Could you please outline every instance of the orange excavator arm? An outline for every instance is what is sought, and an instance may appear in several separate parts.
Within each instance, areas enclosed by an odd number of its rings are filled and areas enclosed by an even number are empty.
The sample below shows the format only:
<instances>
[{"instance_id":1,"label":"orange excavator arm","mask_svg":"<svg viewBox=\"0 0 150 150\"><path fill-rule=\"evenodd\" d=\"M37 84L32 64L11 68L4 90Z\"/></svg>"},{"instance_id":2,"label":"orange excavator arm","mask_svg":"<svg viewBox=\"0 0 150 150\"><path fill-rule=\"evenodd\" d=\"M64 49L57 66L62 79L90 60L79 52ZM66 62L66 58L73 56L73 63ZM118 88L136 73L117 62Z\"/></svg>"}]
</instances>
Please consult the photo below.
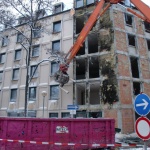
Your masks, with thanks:
<instances>
[{"instance_id":1,"label":"orange excavator arm","mask_svg":"<svg viewBox=\"0 0 150 150\"><path fill-rule=\"evenodd\" d=\"M112 5L110 4L116 4L125 0L100 0L97 4L97 5L86 23L79 35L76 41L67 54L64 59L64 62L60 64L60 66L59 71L55 73L54 78L55 76L55 81L60 83L61 87L69 81L69 77L67 73L68 68L70 63L77 53L85 40L88 34L94 25L98 18L99 17ZM140 0L131 0L131 1L139 10L144 16L138 14L131 9L128 8L126 9L140 18L148 22L150 22L150 8L144 3ZM108 3L106 7L103 10L103 7L105 3Z\"/></svg>"}]
</instances>

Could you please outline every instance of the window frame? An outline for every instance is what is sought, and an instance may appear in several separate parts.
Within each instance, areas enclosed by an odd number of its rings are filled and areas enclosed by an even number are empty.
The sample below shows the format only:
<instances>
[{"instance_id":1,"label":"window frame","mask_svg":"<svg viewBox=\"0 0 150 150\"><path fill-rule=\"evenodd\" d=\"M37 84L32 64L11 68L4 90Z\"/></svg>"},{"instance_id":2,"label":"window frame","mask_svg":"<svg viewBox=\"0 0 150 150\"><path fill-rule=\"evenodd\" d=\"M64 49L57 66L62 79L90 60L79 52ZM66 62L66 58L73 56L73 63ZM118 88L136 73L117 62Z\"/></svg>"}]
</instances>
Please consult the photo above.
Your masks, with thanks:
<instances>
[{"instance_id":1,"label":"window frame","mask_svg":"<svg viewBox=\"0 0 150 150\"><path fill-rule=\"evenodd\" d=\"M16 89L11 89L10 98L10 102L16 102L17 101L17 89L15 88ZM15 94L15 97L12 95ZM15 92L16 92L16 93L12 93Z\"/></svg>"},{"instance_id":2,"label":"window frame","mask_svg":"<svg viewBox=\"0 0 150 150\"><path fill-rule=\"evenodd\" d=\"M8 41L8 36L4 36L3 38L2 36L2 47L4 47L8 45L9 39Z\"/></svg>"},{"instance_id":3,"label":"window frame","mask_svg":"<svg viewBox=\"0 0 150 150\"><path fill-rule=\"evenodd\" d=\"M134 19L134 16L130 14L126 13L124 13L125 21L126 26L131 27L133 27L134 21L133 23ZM132 24L128 24L126 19L127 17L131 17L132 21Z\"/></svg>"},{"instance_id":4,"label":"window frame","mask_svg":"<svg viewBox=\"0 0 150 150\"><path fill-rule=\"evenodd\" d=\"M59 91L59 85L50 85L50 100L59 100L59 93L60 91ZM54 91L55 89L52 88L56 88L56 91ZM57 97L52 95L57 95ZM57 92L55 93L55 92Z\"/></svg>"},{"instance_id":5,"label":"window frame","mask_svg":"<svg viewBox=\"0 0 150 150\"><path fill-rule=\"evenodd\" d=\"M39 52L40 52L40 45L35 45L32 47L32 53L31 53L31 57L38 57L39 56ZM34 54L34 52L37 52L38 51L38 54L36 55L36 53ZM34 54L34 55L33 55Z\"/></svg>"},{"instance_id":6,"label":"window frame","mask_svg":"<svg viewBox=\"0 0 150 150\"><path fill-rule=\"evenodd\" d=\"M58 118L58 113L56 112L50 112L49 114L49 118ZM52 115L52 116L51 117L51 115ZM54 116L53 117L53 115L54 115Z\"/></svg>"},{"instance_id":7,"label":"window frame","mask_svg":"<svg viewBox=\"0 0 150 150\"><path fill-rule=\"evenodd\" d=\"M147 44L147 48L149 52L150 50L150 39L146 39Z\"/></svg>"},{"instance_id":8,"label":"window frame","mask_svg":"<svg viewBox=\"0 0 150 150\"><path fill-rule=\"evenodd\" d=\"M18 80L19 78L19 68L14 68L13 71L12 76L12 80ZM15 71L18 71L17 77L15 77Z\"/></svg>"},{"instance_id":9,"label":"window frame","mask_svg":"<svg viewBox=\"0 0 150 150\"><path fill-rule=\"evenodd\" d=\"M54 13L58 13L62 12L62 4L58 4L54 6Z\"/></svg>"},{"instance_id":10,"label":"window frame","mask_svg":"<svg viewBox=\"0 0 150 150\"><path fill-rule=\"evenodd\" d=\"M61 45L60 40L55 40L57 41L52 41L52 52L55 53L60 52L60 49ZM55 45L56 44L59 43L59 49L54 49ZM57 47L57 46L56 45L56 47Z\"/></svg>"},{"instance_id":11,"label":"window frame","mask_svg":"<svg viewBox=\"0 0 150 150\"><path fill-rule=\"evenodd\" d=\"M41 26L38 26L40 27L36 27L33 31L32 29L32 34L34 39L42 37L41 36Z\"/></svg>"},{"instance_id":12,"label":"window frame","mask_svg":"<svg viewBox=\"0 0 150 150\"><path fill-rule=\"evenodd\" d=\"M35 87L29 87L29 97L28 101L36 101L36 99L37 95L36 97L37 92L37 88ZM35 93L30 93L33 91L31 91L33 88L34 92Z\"/></svg>"},{"instance_id":13,"label":"window frame","mask_svg":"<svg viewBox=\"0 0 150 150\"><path fill-rule=\"evenodd\" d=\"M32 77L32 78L37 78L38 77L38 68L37 65L33 65L30 67L30 77ZM34 72L35 69L36 68L36 71ZM34 73L34 76L33 73ZM36 68L37 67L37 68ZM34 68L34 69L33 69Z\"/></svg>"},{"instance_id":14,"label":"window frame","mask_svg":"<svg viewBox=\"0 0 150 150\"><path fill-rule=\"evenodd\" d=\"M51 73L49 73L53 76L56 71L58 71L59 67L59 63L55 62L51 62ZM55 66L56 65L58 66ZM56 68L57 68L57 69L56 70Z\"/></svg>"},{"instance_id":15,"label":"window frame","mask_svg":"<svg viewBox=\"0 0 150 150\"><path fill-rule=\"evenodd\" d=\"M149 23L145 21L144 22L144 26L145 32L150 33L150 27L150 23ZM149 26L148 28L145 26Z\"/></svg>"},{"instance_id":16,"label":"window frame","mask_svg":"<svg viewBox=\"0 0 150 150\"><path fill-rule=\"evenodd\" d=\"M2 82L3 78L3 71L0 71L0 82Z\"/></svg>"},{"instance_id":17,"label":"window frame","mask_svg":"<svg viewBox=\"0 0 150 150\"><path fill-rule=\"evenodd\" d=\"M77 0L75 1L76 5L76 8L80 8L83 7L84 5L84 1L82 0ZM82 1L82 6L81 5L77 7L77 1Z\"/></svg>"},{"instance_id":18,"label":"window frame","mask_svg":"<svg viewBox=\"0 0 150 150\"><path fill-rule=\"evenodd\" d=\"M17 49L16 51L15 49L14 60L16 61L21 60L21 49ZM20 58L17 58L17 53L20 52Z\"/></svg>"},{"instance_id":19,"label":"window frame","mask_svg":"<svg viewBox=\"0 0 150 150\"><path fill-rule=\"evenodd\" d=\"M22 43L23 41L23 37L22 33L17 33L17 38L16 43Z\"/></svg>"},{"instance_id":20,"label":"window frame","mask_svg":"<svg viewBox=\"0 0 150 150\"><path fill-rule=\"evenodd\" d=\"M132 34L127 33L129 34L127 34L128 40L128 46L134 47L137 48L137 42L136 35ZM130 45L129 36L131 37L135 37L134 38L135 45Z\"/></svg>"},{"instance_id":21,"label":"window frame","mask_svg":"<svg viewBox=\"0 0 150 150\"><path fill-rule=\"evenodd\" d=\"M1 53L0 56L0 64L4 64L6 60L6 53ZM5 58L2 58L3 57ZM2 60L3 60L3 61L2 62Z\"/></svg>"},{"instance_id":22,"label":"window frame","mask_svg":"<svg viewBox=\"0 0 150 150\"><path fill-rule=\"evenodd\" d=\"M61 21L56 21L58 22L53 22L53 33L56 33L61 32ZM58 30L54 28L58 25L59 25L59 29Z\"/></svg>"},{"instance_id":23,"label":"window frame","mask_svg":"<svg viewBox=\"0 0 150 150\"><path fill-rule=\"evenodd\" d=\"M86 5L90 5L96 2L94 1L96 0L92 0L95 2L88 3L87 4L88 0L86 0Z\"/></svg>"}]
</instances>

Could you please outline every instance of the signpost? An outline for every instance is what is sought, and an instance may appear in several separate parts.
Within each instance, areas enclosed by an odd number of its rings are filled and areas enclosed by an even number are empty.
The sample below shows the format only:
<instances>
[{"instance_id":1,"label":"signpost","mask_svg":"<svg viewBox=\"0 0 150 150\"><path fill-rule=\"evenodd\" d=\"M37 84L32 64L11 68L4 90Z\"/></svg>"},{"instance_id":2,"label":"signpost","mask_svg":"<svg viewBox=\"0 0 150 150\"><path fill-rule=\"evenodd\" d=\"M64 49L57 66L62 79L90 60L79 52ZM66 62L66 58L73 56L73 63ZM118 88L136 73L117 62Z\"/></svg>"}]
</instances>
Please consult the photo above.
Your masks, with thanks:
<instances>
[{"instance_id":1,"label":"signpost","mask_svg":"<svg viewBox=\"0 0 150 150\"><path fill-rule=\"evenodd\" d=\"M144 149L146 150L147 148L147 146L145 140L146 140L150 139L150 120L146 117L143 116L146 116L150 111L150 100L149 96L143 93L142 94L138 94L135 99L134 106L135 111L141 116L143 117L141 117L140 117L136 120L135 124L136 132L139 137L140 138L144 140Z\"/></svg>"},{"instance_id":2,"label":"signpost","mask_svg":"<svg viewBox=\"0 0 150 150\"><path fill-rule=\"evenodd\" d=\"M77 105L67 105L67 109L70 110L71 118L73 118L73 115L76 114L76 110L80 109L79 108L79 106Z\"/></svg>"},{"instance_id":3,"label":"signpost","mask_svg":"<svg viewBox=\"0 0 150 150\"><path fill-rule=\"evenodd\" d=\"M146 116L150 111L150 101L149 97L145 94L142 93L142 94L137 95L137 97L135 99L134 107L136 112L140 115L142 116Z\"/></svg>"},{"instance_id":4,"label":"signpost","mask_svg":"<svg viewBox=\"0 0 150 150\"><path fill-rule=\"evenodd\" d=\"M78 110L79 108L79 106L77 105L67 105L67 109L72 110Z\"/></svg>"},{"instance_id":5,"label":"signpost","mask_svg":"<svg viewBox=\"0 0 150 150\"><path fill-rule=\"evenodd\" d=\"M137 119L135 125L137 135L142 139L147 140L150 138L150 122L148 118L144 117L141 117Z\"/></svg>"}]
</instances>

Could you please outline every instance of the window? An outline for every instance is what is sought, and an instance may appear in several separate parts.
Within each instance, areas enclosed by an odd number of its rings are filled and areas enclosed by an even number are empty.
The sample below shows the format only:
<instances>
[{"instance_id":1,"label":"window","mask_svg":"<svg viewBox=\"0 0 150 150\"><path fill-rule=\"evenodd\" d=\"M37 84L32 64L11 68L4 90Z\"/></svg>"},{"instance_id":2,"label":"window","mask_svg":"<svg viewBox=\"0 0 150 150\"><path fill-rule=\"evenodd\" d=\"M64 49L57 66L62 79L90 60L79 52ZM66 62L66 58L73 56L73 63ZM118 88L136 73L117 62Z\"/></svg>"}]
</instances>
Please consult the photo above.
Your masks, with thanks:
<instances>
[{"instance_id":1,"label":"window","mask_svg":"<svg viewBox=\"0 0 150 150\"><path fill-rule=\"evenodd\" d=\"M21 49L17 50L15 50L15 58L13 59L17 60L20 60L21 58Z\"/></svg>"},{"instance_id":2,"label":"window","mask_svg":"<svg viewBox=\"0 0 150 150\"><path fill-rule=\"evenodd\" d=\"M4 36L2 39L2 46L7 46L8 44L8 36Z\"/></svg>"},{"instance_id":3,"label":"window","mask_svg":"<svg viewBox=\"0 0 150 150\"><path fill-rule=\"evenodd\" d=\"M144 22L145 30L146 32L150 33L150 23L146 22Z\"/></svg>"},{"instance_id":4,"label":"window","mask_svg":"<svg viewBox=\"0 0 150 150\"><path fill-rule=\"evenodd\" d=\"M37 65L33 66L31 66L30 75L30 77L34 77L33 78L38 76Z\"/></svg>"},{"instance_id":5,"label":"window","mask_svg":"<svg viewBox=\"0 0 150 150\"><path fill-rule=\"evenodd\" d=\"M70 113L68 112L62 112L61 114L61 118L70 118Z\"/></svg>"},{"instance_id":6,"label":"window","mask_svg":"<svg viewBox=\"0 0 150 150\"><path fill-rule=\"evenodd\" d=\"M138 62L138 58L134 57L130 57L131 69L133 79L134 78L139 78L139 71Z\"/></svg>"},{"instance_id":7,"label":"window","mask_svg":"<svg viewBox=\"0 0 150 150\"><path fill-rule=\"evenodd\" d=\"M1 53L3 54L0 54L0 63L4 63L6 58L6 54L5 53Z\"/></svg>"},{"instance_id":8,"label":"window","mask_svg":"<svg viewBox=\"0 0 150 150\"><path fill-rule=\"evenodd\" d=\"M51 75L54 75L55 72L58 71L59 65L58 63L54 62L52 62L51 65Z\"/></svg>"},{"instance_id":9,"label":"window","mask_svg":"<svg viewBox=\"0 0 150 150\"><path fill-rule=\"evenodd\" d=\"M58 41L53 41L52 44L52 52L55 53L59 51L60 51L60 40Z\"/></svg>"},{"instance_id":10,"label":"window","mask_svg":"<svg viewBox=\"0 0 150 150\"><path fill-rule=\"evenodd\" d=\"M76 8L82 7L83 5L83 0L76 0Z\"/></svg>"},{"instance_id":11,"label":"window","mask_svg":"<svg viewBox=\"0 0 150 150\"><path fill-rule=\"evenodd\" d=\"M41 35L41 27L36 27L33 31L33 38L39 38Z\"/></svg>"},{"instance_id":12,"label":"window","mask_svg":"<svg viewBox=\"0 0 150 150\"><path fill-rule=\"evenodd\" d=\"M51 85L50 88L50 100L58 100L59 98L59 86L57 85Z\"/></svg>"},{"instance_id":13,"label":"window","mask_svg":"<svg viewBox=\"0 0 150 150\"><path fill-rule=\"evenodd\" d=\"M53 25L53 33L56 33L61 31L61 21L57 21L59 22L54 22Z\"/></svg>"},{"instance_id":14,"label":"window","mask_svg":"<svg viewBox=\"0 0 150 150\"><path fill-rule=\"evenodd\" d=\"M133 20L133 16L125 13L125 21L127 26L132 26Z\"/></svg>"},{"instance_id":15,"label":"window","mask_svg":"<svg viewBox=\"0 0 150 150\"><path fill-rule=\"evenodd\" d=\"M136 40L134 35L128 34L128 42L129 46L137 47L136 46Z\"/></svg>"},{"instance_id":16,"label":"window","mask_svg":"<svg viewBox=\"0 0 150 150\"><path fill-rule=\"evenodd\" d=\"M29 100L34 101L32 100L36 100L36 87L30 87L29 90Z\"/></svg>"},{"instance_id":17,"label":"window","mask_svg":"<svg viewBox=\"0 0 150 150\"><path fill-rule=\"evenodd\" d=\"M133 82L133 93L135 96L139 94L140 94L141 91L140 84L139 82Z\"/></svg>"},{"instance_id":18,"label":"window","mask_svg":"<svg viewBox=\"0 0 150 150\"><path fill-rule=\"evenodd\" d=\"M0 71L0 82L2 82L3 76L3 71Z\"/></svg>"},{"instance_id":19,"label":"window","mask_svg":"<svg viewBox=\"0 0 150 150\"><path fill-rule=\"evenodd\" d=\"M10 101L14 102L15 100L16 102L17 96L17 89L11 89L11 94Z\"/></svg>"},{"instance_id":20,"label":"window","mask_svg":"<svg viewBox=\"0 0 150 150\"><path fill-rule=\"evenodd\" d=\"M23 35L20 33L18 33L17 36L17 42L20 43L23 41Z\"/></svg>"},{"instance_id":21,"label":"window","mask_svg":"<svg viewBox=\"0 0 150 150\"><path fill-rule=\"evenodd\" d=\"M58 113L49 113L49 118L58 118Z\"/></svg>"},{"instance_id":22,"label":"window","mask_svg":"<svg viewBox=\"0 0 150 150\"><path fill-rule=\"evenodd\" d=\"M62 5L60 3L59 5L55 5L54 8L54 13L57 13L62 12Z\"/></svg>"},{"instance_id":23,"label":"window","mask_svg":"<svg viewBox=\"0 0 150 150\"><path fill-rule=\"evenodd\" d=\"M147 45L149 52L150 50L150 40L147 40Z\"/></svg>"},{"instance_id":24,"label":"window","mask_svg":"<svg viewBox=\"0 0 150 150\"><path fill-rule=\"evenodd\" d=\"M87 0L87 5L94 3L95 0Z\"/></svg>"},{"instance_id":25,"label":"window","mask_svg":"<svg viewBox=\"0 0 150 150\"><path fill-rule=\"evenodd\" d=\"M18 80L19 76L19 68L15 69L13 69L13 74L12 79L14 80Z\"/></svg>"},{"instance_id":26,"label":"window","mask_svg":"<svg viewBox=\"0 0 150 150\"><path fill-rule=\"evenodd\" d=\"M33 46L32 53L32 57L36 57L39 56L39 45L35 45L37 46Z\"/></svg>"}]
</instances>

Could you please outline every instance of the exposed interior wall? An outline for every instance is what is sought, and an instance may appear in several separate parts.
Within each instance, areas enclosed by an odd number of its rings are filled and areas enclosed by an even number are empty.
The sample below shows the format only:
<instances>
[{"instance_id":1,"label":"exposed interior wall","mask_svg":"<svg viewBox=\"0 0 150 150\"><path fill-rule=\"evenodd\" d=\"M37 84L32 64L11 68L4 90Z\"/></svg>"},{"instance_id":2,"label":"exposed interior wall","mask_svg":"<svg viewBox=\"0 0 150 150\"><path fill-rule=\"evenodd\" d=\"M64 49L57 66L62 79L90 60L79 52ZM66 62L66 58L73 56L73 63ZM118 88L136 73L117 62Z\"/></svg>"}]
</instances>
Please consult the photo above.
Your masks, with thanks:
<instances>
[{"instance_id":1,"label":"exposed interior wall","mask_svg":"<svg viewBox=\"0 0 150 150\"><path fill-rule=\"evenodd\" d=\"M88 35L83 45L80 49L76 56L74 70L75 68L74 74L74 78L75 78L77 82L75 85L76 91L76 96L75 94L76 100L78 105L99 105L102 103L106 103L113 104L113 102L118 101L117 90L117 83L115 74L114 70L115 64L114 66L115 61L113 53L114 53L114 51L112 47L113 43L113 38L114 34L112 28L112 22L110 19L110 13L108 10L95 24ZM76 33L75 38L76 40L76 38L86 22L89 17L91 8L93 8L96 6L90 6L92 7L87 7L81 10L76 10L75 19L75 29L74 33ZM89 111L93 111L90 108Z\"/></svg>"}]
</instances>

